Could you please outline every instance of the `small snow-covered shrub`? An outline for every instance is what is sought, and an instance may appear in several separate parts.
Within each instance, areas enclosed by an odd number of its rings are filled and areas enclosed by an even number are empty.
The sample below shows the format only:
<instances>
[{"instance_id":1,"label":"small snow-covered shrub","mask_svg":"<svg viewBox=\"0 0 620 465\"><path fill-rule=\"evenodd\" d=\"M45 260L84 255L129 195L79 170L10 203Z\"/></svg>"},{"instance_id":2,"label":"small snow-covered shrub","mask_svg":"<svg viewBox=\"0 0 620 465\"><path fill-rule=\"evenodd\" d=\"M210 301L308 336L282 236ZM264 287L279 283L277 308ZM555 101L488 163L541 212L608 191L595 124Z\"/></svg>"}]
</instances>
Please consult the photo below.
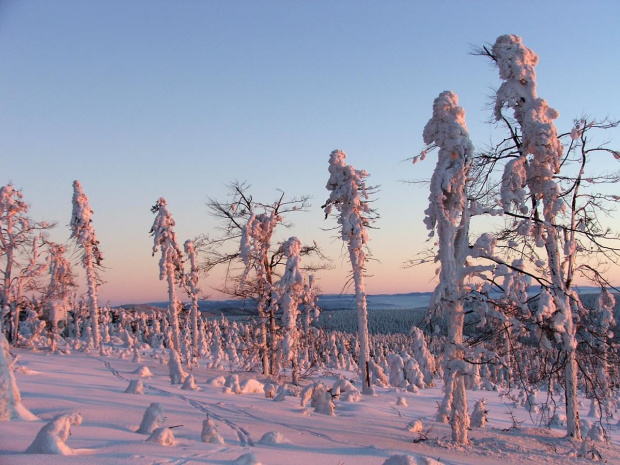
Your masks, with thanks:
<instances>
[{"instance_id":1,"label":"small snow-covered shrub","mask_svg":"<svg viewBox=\"0 0 620 465\"><path fill-rule=\"evenodd\" d=\"M201 437L202 442L220 444L224 444L224 439L219 433L218 429L214 422L210 419L205 419L207 420L203 420L203 424L202 428Z\"/></svg>"},{"instance_id":2,"label":"small snow-covered shrub","mask_svg":"<svg viewBox=\"0 0 620 465\"><path fill-rule=\"evenodd\" d=\"M417 419L419 420L414 420L408 423L407 427L406 428L407 430L413 433L418 433L422 432L423 428L423 424L422 424L421 420Z\"/></svg>"},{"instance_id":3,"label":"small snow-covered shrub","mask_svg":"<svg viewBox=\"0 0 620 465\"><path fill-rule=\"evenodd\" d=\"M247 394L255 393L262 394L265 392L265 385L255 379L251 378L243 381L240 386L242 393Z\"/></svg>"},{"instance_id":4,"label":"small snow-covered shrub","mask_svg":"<svg viewBox=\"0 0 620 465\"><path fill-rule=\"evenodd\" d=\"M180 357L177 351L173 349L169 349L169 373L171 384L182 384L187 376L182 367Z\"/></svg>"},{"instance_id":5,"label":"small snow-covered shrub","mask_svg":"<svg viewBox=\"0 0 620 465\"><path fill-rule=\"evenodd\" d=\"M322 383L317 384L312 393L311 400L311 405L315 410L316 413L327 415L334 415L334 411L335 407L333 400L332 394L328 391L326 386Z\"/></svg>"},{"instance_id":6,"label":"small snow-covered shrub","mask_svg":"<svg viewBox=\"0 0 620 465\"><path fill-rule=\"evenodd\" d=\"M162 404L158 403L151 403L145 412L141 423L137 433L144 434L151 434L153 430L161 426L165 419L163 408Z\"/></svg>"},{"instance_id":7,"label":"small snow-covered shrub","mask_svg":"<svg viewBox=\"0 0 620 465\"><path fill-rule=\"evenodd\" d=\"M142 377L152 377L153 375L149 368L146 366L140 366L132 373Z\"/></svg>"},{"instance_id":8,"label":"small snow-covered shrub","mask_svg":"<svg viewBox=\"0 0 620 465\"><path fill-rule=\"evenodd\" d=\"M383 461L383 465L417 465L418 463L413 457L405 455L393 455L384 462Z\"/></svg>"},{"instance_id":9,"label":"small snow-covered shrub","mask_svg":"<svg viewBox=\"0 0 620 465\"><path fill-rule=\"evenodd\" d=\"M217 376L208 380L207 380L206 384L209 385L217 387L224 387L226 383L226 378L222 376Z\"/></svg>"},{"instance_id":10,"label":"small snow-covered shrub","mask_svg":"<svg viewBox=\"0 0 620 465\"><path fill-rule=\"evenodd\" d=\"M137 394L144 394L143 389L143 384L142 380L138 379L136 380L130 380L129 386L128 386L124 392L126 393Z\"/></svg>"},{"instance_id":11,"label":"small snow-covered shrub","mask_svg":"<svg viewBox=\"0 0 620 465\"><path fill-rule=\"evenodd\" d=\"M259 441L259 444L266 445L273 445L290 444L290 441L284 437L281 433L276 431L271 431L273 432L268 432L263 435Z\"/></svg>"},{"instance_id":12,"label":"small snow-covered shrub","mask_svg":"<svg viewBox=\"0 0 620 465\"><path fill-rule=\"evenodd\" d=\"M266 383L264 386L264 393L266 398L274 398L276 394L277 390L277 385L276 385L272 383Z\"/></svg>"},{"instance_id":13,"label":"small snow-covered shrub","mask_svg":"<svg viewBox=\"0 0 620 465\"><path fill-rule=\"evenodd\" d=\"M347 380L342 379L335 382L331 390L333 398L339 400L347 402L357 402L361 400L361 394L357 388Z\"/></svg>"},{"instance_id":14,"label":"small snow-covered shrub","mask_svg":"<svg viewBox=\"0 0 620 465\"><path fill-rule=\"evenodd\" d=\"M224 393L229 394L233 393L236 394L241 394L242 392L240 385L239 378L238 374L230 374L226 379L223 390Z\"/></svg>"},{"instance_id":15,"label":"small snow-covered shrub","mask_svg":"<svg viewBox=\"0 0 620 465\"><path fill-rule=\"evenodd\" d=\"M396 406L408 406L406 399L404 396L397 396Z\"/></svg>"},{"instance_id":16,"label":"small snow-covered shrub","mask_svg":"<svg viewBox=\"0 0 620 465\"><path fill-rule=\"evenodd\" d=\"M174 445L174 435L171 428L167 427L159 427L153 431L147 440L147 442L155 443L164 446L170 446Z\"/></svg>"},{"instance_id":17,"label":"small snow-covered shrub","mask_svg":"<svg viewBox=\"0 0 620 465\"><path fill-rule=\"evenodd\" d=\"M198 390L198 386L196 385L195 380L192 374L189 374L185 379L183 382L181 389L186 390Z\"/></svg>"},{"instance_id":18,"label":"small snow-covered shrub","mask_svg":"<svg viewBox=\"0 0 620 465\"><path fill-rule=\"evenodd\" d=\"M474 409L471 416L470 421L470 425L473 427L482 428L486 428L487 416L488 412L486 408L486 399L481 399L476 401L474 405Z\"/></svg>"},{"instance_id":19,"label":"small snow-covered shrub","mask_svg":"<svg viewBox=\"0 0 620 465\"><path fill-rule=\"evenodd\" d=\"M296 397L299 396L300 391L297 388L297 387L285 384L281 384L278 388L275 396L273 400L277 402L280 402L284 400L286 396Z\"/></svg>"},{"instance_id":20,"label":"small snow-covered shrub","mask_svg":"<svg viewBox=\"0 0 620 465\"><path fill-rule=\"evenodd\" d=\"M69 455L73 455L73 450L65 443L69 436L71 425L78 425L82 423L82 418L80 414L62 414L57 416L49 422L39 431L32 444L26 449L25 453L30 454L46 454Z\"/></svg>"}]
</instances>

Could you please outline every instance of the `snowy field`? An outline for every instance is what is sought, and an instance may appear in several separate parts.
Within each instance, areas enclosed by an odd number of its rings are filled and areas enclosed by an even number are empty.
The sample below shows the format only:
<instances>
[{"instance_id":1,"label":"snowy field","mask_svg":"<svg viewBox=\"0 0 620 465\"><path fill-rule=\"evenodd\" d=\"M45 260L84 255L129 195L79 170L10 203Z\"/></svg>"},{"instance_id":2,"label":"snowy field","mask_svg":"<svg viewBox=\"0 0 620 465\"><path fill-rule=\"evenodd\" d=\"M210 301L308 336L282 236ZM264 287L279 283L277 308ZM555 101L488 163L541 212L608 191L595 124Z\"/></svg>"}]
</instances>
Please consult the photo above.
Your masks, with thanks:
<instances>
[{"instance_id":1,"label":"snowy field","mask_svg":"<svg viewBox=\"0 0 620 465\"><path fill-rule=\"evenodd\" d=\"M266 397L259 383L242 381L252 379L265 383L269 381L256 374L240 373L241 385L259 392L225 393L221 381L232 373L198 368L193 371L198 390L184 389L170 383L168 367L157 354L148 353L135 363L128 349L114 348L107 354L75 352L67 355L11 349L17 357L16 376L23 404L42 420L0 422L0 465L107 464L252 464L277 465L310 464L332 465L470 464L474 465L539 463L544 464L589 463L596 457L609 464L620 464L620 429L612 419L609 442L587 442L588 458L578 458L582 444L564 439L565 428L540 428L523 406L515 407L510 399L496 392L468 391L470 413L476 399L487 398L488 422L485 429L473 428L470 434L471 444L463 447L451 445L449 426L434 421L434 415L442 396L440 385L414 393L392 388L376 388L376 396L364 396L358 401L335 400L335 416L317 413L308 405L303 408L299 397L289 395L279 402ZM73 426L66 443L75 453L69 456L24 454L41 428L55 416L64 413L79 413L84 421ZM151 403L161 403L165 417L164 426L173 427L174 443L168 446L147 441L149 435L137 433L145 411ZM217 427L224 443L201 442L201 430L207 415ZM337 373L318 373L302 382L321 381L330 386L338 379ZM141 378L145 394L124 393L130 381ZM582 421L595 421L587 417L588 405L584 400L581 410ZM153 376L141 377L135 372L146 366ZM421 431L415 432L407 427L421 420ZM392 455L407 456L389 460Z\"/></svg>"}]
</instances>

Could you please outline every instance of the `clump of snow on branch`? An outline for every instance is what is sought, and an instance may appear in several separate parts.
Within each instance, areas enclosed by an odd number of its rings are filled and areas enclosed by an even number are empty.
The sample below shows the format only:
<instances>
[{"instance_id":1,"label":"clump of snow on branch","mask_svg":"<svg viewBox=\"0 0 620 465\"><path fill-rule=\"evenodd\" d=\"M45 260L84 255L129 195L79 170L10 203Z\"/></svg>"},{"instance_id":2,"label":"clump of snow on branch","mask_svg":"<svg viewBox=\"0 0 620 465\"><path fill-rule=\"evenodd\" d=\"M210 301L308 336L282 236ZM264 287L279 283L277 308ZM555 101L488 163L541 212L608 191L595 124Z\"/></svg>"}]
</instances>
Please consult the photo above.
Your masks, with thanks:
<instances>
[{"instance_id":1,"label":"clump of snow on branch","mask_svg":"<svg viewBox=\"0 0 620 465\"><path fill-rule=\"evenodd\" d=\"M425 211L426 217L424 221L428 229L432 231L437 223L439 217L455 227L460 223L461 213L465 208L467 201L464 190L466 183L466 163L473 156L474 147L470 140L465 121L465 110L458 105L458 98L456 94L450 91L444 91L436 98L433 104L433 116L426 125L423 132L423 138L426 145L435 144L440 147L438 154L438 162L431 180L431 193L429 197L430 203L429 208Z\"/></svg>"},{"instance_id":2,"label":"clump of snow on branch","mask_svg":"<svg viewBox=\"0 0 620 465\"><path fill-rule=\"evenodd\" d=\"M76 240L79 245L83 248L90 247L96 265L100 265L103 259L103 255L99 248L99 244L92 223L92 217L93 211L90 206L88 198L84 193L80 181L75 180L73 184L74 189L73 200L73 208L70 226L72 231L71 238Z\"/></svg>"},{"instance_id":3,"label":"clump of snow on branch","mask_svg":"<svg viewBox=\"0 0 620 465\"><path fill-rule=\"evenodd\" d=\"M528 154L534 155L531 160L516 160L506 165L503 179L512 181L502 182L504 208L510 208L510 204L520 200L519 211L524 210L522 190L526 180L536 200L545 199L544 206L545 218L563 212L566 206L559 196L559 187L552 177L560 171L560 160L563 150L553 120L559 118L559 113L548 105L546 101L538 97L536 91L536 76L534 68L538 62L538 56L530 49L523 44L520 37L513 35L504 35L497 39L492 49L499 71L500 76L504 81L496 93L495 118L499 121L502 117L502 108L506 106L514 110L514 115L522 130L522 159ZM527 173L524 177L523 166Z\"/></svg>"},{"instance_id":4,"label":"clump of snow on branch","mask_svg":"<svg viewBox=\"0 0 620 465\"><path fill-rule=\"evenodd\" d=\"M152 253L154 256L161 248L161 257L159 262L160 272L159 280L164 280L170 273L173 275L183 268L183 256L178 245L176 232L174 230L176 223L171 214L168 208L166 198L160 198L152 209L157 214L151 229L154 243Z\"/></svg>"}]
</instances>

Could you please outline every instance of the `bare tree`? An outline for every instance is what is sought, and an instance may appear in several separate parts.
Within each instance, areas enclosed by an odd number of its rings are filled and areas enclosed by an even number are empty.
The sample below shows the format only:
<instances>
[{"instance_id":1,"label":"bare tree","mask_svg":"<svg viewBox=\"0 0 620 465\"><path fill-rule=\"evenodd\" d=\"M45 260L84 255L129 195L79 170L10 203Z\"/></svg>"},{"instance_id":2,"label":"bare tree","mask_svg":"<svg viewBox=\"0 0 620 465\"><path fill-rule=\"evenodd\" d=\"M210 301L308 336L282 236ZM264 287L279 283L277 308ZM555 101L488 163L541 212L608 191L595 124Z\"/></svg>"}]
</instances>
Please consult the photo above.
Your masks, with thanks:
<instances>
[{"instance_id":1,"label":"bare tree","mask_svg":"<svg viewBox=\"0 0 620 465\"><path fill-rule=\"evenodd\" d=\"M282 191L273 203L264 203L255 200L250 193L250 184L236 181L229 185L229 196L227 200L208 199L207 208L218 223L219 235L212 237L206 236L197 241L197 246L203 258L202 269L207 273L217 267L225 267L225 282L218 290L232 297L255 300L258 315L257 344L260 350L264 374L272 374L277 350L276 332L277 328L276 316L271 305L271 293L273 284L279 277L286 261L285 253L278 244L274 244L275 229L279 226L288 229L292 224L284 219L288 214L307 211L309 207L309 197L299 197L287 198ZM310 271L326 268L326 260L316 243L310 246L302 246L301 256L315 256L320 261L307 264L304 269Z\"/></svg>"},{"instance_id":2,"label":"bare tree","mask_svg":"<svg viewBox=\"0 0 620 465\"><path fill-rule=\"evenodd\" d=\"M509 220L509 227L499 235L504 241L503 249L510 255L519 255L529 263L529 273L544 289L537 303L537 310L530 316L536 323L537 335L542 344L550 349L556 343L564 365L564 381L566 392L567 432L570 437L581 438L577 398L578 365L577 358L578 343L576 322L584 309L573 287L574 278L579 274L604 286L608 285L600 265L591 264L602 259L618 263L620 249L611 242L618 237L601 222L600 215L608 212L611 204L620 200L617 195L603 193L599 188L601 183L618 181L618 174L591 175L587 173L588 162L593 154L604 152L620 160L618 152L602 146L589 148L587 134L590 130L616 127L616 122L597 123L586 119L578 120L570 133L558 135L553 121L559 114L536 94L535 68L539 56L523 45L520 36L500 36L491 48L484 47L478 52L492 59L498 68L503 82L497 93L494 118L506 126L509 136L494 150L482 158L488 173L498 165L504 164L502 180L499 187L504 214ZM513 117L503 115L504 108L513 109ZM568 139L565 151L562 139Z\"/></svg>"},{"instance_id":3,"label":"bare tree","mask_svg":"<svg viewBox=\"0 0 620 465\"><path fill-rule=\"evenodd\" d=\"M9 340L15 345L19 332L19 313L23 302L24 292L35 290L38 286L36 279L46 270L46 263L40 260L40 249L46 242L46 232L55 225L47 222L35 222L28 216L29 206L23 199L21 191L14 188L10 183L0 188L0 274L1 278L0 287L0 331L4 331L4 315L9 313Z\"/></svg>"}]
</instances>

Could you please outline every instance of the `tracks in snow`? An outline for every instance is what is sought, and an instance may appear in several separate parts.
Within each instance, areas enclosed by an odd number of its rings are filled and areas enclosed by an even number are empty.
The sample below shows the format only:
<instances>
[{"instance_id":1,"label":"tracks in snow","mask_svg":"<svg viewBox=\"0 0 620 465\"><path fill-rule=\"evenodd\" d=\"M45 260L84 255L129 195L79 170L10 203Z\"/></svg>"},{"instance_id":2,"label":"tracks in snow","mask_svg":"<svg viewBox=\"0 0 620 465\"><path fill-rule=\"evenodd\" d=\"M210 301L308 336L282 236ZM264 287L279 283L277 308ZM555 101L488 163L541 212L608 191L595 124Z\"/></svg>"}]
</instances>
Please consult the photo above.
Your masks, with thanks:
<instances>
[{"instance_id":1,"label":"tracks in snow","mask_svg":"<svg viewBox=\"0 0 620 465\"><path fill-rule=\"evenodd\" d=\"M182 394L174 393L154 386L149 384L144 384L144 386L151 390L170 397L174 397L181 400L210 417L229 426L238 436L241 446L249 445L254 447L254 443L249 432L244 428L239 426L233 422L215 413L206 406L208 405L211 407L220 407L215 404L206 404L192 399ZM104 361L106 368L115 376L120 379L128 382L129 380L119 372L113 368L108 361Z\"/></svg>"},{"instance_id":2,"label":"tracks in snow","mask_svg":"<svg viewBox=\"0 0 620 465\"><path fill-rule=\"evenodd\" d=\"M231 407L227 407L214 403L210 403L196 400L179 393L171 392L146 383L143 385L150 390L171 397L178 398L197 410L214 419L225 424L233 430L237 434L241 446L249 445L254 447L254 443L249 432L244 428L225 417L214 413L213 409L219 410L229 414L242 415L249 417L260 422L267 422L314 436L315 437L340 445L365 447L367 445L353 443L346 441L337 440L328 435L301 426L272 419L264 418L255 415L245 410ZM113 375L122 380L129 382L130 380L114 369L108 361L104 361L105 366Z\"/></svg>"}]
</instances>

